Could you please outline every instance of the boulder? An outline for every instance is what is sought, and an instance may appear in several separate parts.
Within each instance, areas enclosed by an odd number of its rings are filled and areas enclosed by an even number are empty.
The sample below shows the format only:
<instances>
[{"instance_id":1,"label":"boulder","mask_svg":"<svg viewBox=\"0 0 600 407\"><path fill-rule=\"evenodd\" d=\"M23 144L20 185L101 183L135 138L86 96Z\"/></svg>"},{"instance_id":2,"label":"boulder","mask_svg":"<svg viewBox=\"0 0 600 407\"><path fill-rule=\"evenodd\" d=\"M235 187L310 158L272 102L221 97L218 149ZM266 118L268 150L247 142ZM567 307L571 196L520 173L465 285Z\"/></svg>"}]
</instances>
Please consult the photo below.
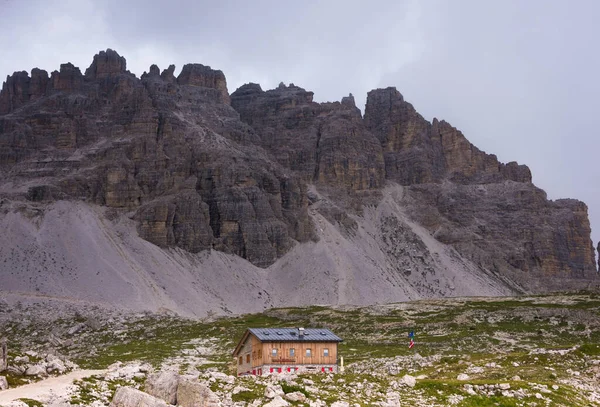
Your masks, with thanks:
<instances>
[{"instance_id":1,"label":"boulder","mask_svg":"<svg viewBox=\"0 0 600 407\"><path fill-rule=\"evenodd\" d=\"M269 402L263 405L263 407L285 407L291 405L279 395L277 395Z\"/></svg>"},{"instance_id":2,"label":"boulder","mask_svg":"<svg viewBox=\"0 0 600 407\"><path fill-rule=\"evenodd\" d=\"M464 381L469 380L470 378L467 374L463 373L462 373L457 376L457 380Z\"/></svg>"},{"instance_id":3,"label":"boulder","mask_svg":"<svg viewBox=\"0 0 600 407\"><path fill-rule=\"evenodd\" d=\"M302 402L306 401L306 397L303 393L299 392L293 392L285 394L285 399L295 402Z\"/></svg>"},{"instance_id":4,"label":"boulder","mask_svg":"<svg viewBox=\"0 0 600 407\"><path fill-rule=\"evenodd\" d=\"M416 384L416 379L414 376L410 375L407 374L402 377L401 382L406 385L410 387L414 387Z\"/></svg>"},{"instance_id":5,"label":"boulder","mask_svg":"<svg viewBox=\"0 0 600 407\"><path fill-rule=\"evenodd\" d=\"M281 386L281 385L276 384L274 385L269 385L265 388L264 395L265 397L273 399L277 396L282 396L285 394Z\"/></svg>"},{"instance_id":6,"label":"boulder","mask_svg":"<svg viewBox=\"0 0 600 407\"><path fill-rule=\"evenodd\" d=\"M46 369L47 373L57 373L61 374L65 372L66 368L65 364L59 359L56 359L56 358L51 361L47 363Z\"/></svg>"},{"instance_id":7,"label":"boulder","mask_svg":"<svg viewBox=\"0 0 600 407\"><path fill-rule=\"evenodd\" d=\"M5 376L0 376L0 390L7 390L9 387L8 382Z\"/></svg>"},{"instance_id":8,"label":"boulder","mask_svg":"<svg viewBox=\"0 0 600 407\"><path fill-rule=\"evenodd\" d=\"M46 370L44 366L39 364L28 366L24 374L27 376L46 376L47 374Z\"/></svg>"},{"instance_id":9,"label":"boulder","mask_svg":"<svg viewBox=\"0 0 600 407\"><path fill-rule=\"evenodd\" d=\"M192 379L181 379L177 389L177 396L176 396L178 405L182 407L220 407L221 404L218 398L212 390L205 384Z\"/></svg>"},{"instance_id":10,"label":"boulder","mask_svg":"<svg viewBox=\"0 0 600 407\"><path fill-rule=\"evenodd\" d=\"M102 79L112 75L118 75L126 72L126 62L125 58L120 56L117 52L111 49L107 49L106 51L100 51L99 54L95 55L92 63L85 73L86 78L91 79Z\"/></svg>"},{"instance_id":11,"label":"boulder","mask_svg":"<svg viewBox=\"0 0 600 407\"><path fill-rule=\"evenodd\" d=\"M144 389L148 394L161 399L172 405L177 404L177 391L179 380L179 376L176 372L170 371L162 371L160 372L149 375L146 381Z\"/></svg>"},{"instance_id":12,"label":"boulder","mask_svg":"<svg viewBox=\"0 0 600 407\"><path fill-rule=\"evenodd\" d=\"M7 362L8 357L7 342L6 338L2 338L0 341L0 372L2 372L6 370L8 366L8 360Z\"/></svg>"},{"instance_id":13,"label":"boulder","mask_svg":"<svg viewBox=\"0 0 600 407\"><path fill-rule=\"evenodd\" d=\"M168 405L165 401L133 388L129 387L119 387L117 390L109 406L112 407L167 407Z\"/></svg>"},{"instance_id":14,"label":"boulder","mask_svg":"<svg viewBox=\"0 0 600 407\"><path fill-rule=\"evenodd\" d=\"M187 85L207 88L217 90L216 94L215 101L227 104L229 104L230 100L225 76L221 70L214 70L207 66L200 64L186 64L177 78L177 83L180 85Z\"/></svg>"}]
</instances>

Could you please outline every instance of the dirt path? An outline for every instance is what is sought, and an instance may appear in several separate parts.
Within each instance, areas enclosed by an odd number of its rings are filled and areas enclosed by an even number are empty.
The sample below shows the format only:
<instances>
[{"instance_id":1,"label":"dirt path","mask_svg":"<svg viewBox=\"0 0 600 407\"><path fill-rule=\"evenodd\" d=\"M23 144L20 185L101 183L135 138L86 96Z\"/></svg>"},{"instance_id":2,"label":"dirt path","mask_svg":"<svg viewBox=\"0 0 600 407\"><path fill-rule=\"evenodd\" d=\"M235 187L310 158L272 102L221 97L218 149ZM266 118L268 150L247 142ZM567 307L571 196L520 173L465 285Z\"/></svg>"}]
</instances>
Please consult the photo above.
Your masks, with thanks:
<instances>
[{"instance_id":1,"label":"dirt path","mask_svg":"<svg viewBox=\"0 0 600 407\"><path fill-rule=\"evenodd\" d=\"M66 396L68 392L68 387L72 385L73 381L75 380L94 375L103 374L106 370L79 370L61 376L49 378L35 383L29 384L12 389L0 391L0 405L22 398L28 398L37 400L57 397Z\"/></svg>"}]
</instances>

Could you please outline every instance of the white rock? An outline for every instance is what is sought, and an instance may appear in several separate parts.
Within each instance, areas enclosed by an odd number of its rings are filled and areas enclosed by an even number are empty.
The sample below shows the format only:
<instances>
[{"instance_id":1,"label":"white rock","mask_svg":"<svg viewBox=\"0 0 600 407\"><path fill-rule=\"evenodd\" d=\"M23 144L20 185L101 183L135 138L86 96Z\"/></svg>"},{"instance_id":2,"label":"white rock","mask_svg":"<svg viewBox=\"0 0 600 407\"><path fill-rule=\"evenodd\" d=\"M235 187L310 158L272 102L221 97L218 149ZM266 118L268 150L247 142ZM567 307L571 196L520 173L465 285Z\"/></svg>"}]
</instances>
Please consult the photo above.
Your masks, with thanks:
<instances>
[{"instance_id":1,"label":"white rock","mask_svg":"<svg viewBox=\"0 0 600 407\"><path fill-rule=\"evenodd\" d=\"M410 387L414 387L416 384L416 379L414 376L410 375L407 374L402 377L401 382L406 385Z\"/></svg>"},{"instance_id":2,"label":"white rock","mask_svg":"<svg viewBox=\"0 0 600 407\"><path fill-rule=\"evenodd\" d=\"M43 365L32 365L27 368L24 374L27 376L45 376L47 375L46 370Z\"/></svg>"},{"instance_id":3,"label":"white rock","mask_svg":"<svg viewBox=\"0 0 600 407\"><path fill-rule=\"evenodd\" d=\"M450 405L454 405L458 404L463 401L464 397L460 395L456 394L453 394L448 397L448 402Z\"/></svg>"},{"instance_id":4,"label":"white rock","mask_svg":"<svg viewBox=\"0 0 600 407\"><path fill-rule=\"evenodd\" d=\"M344 401L337 401L333 403L332 402L331 407L350 407L349 403Z\"/></svg>"},{"instance_id":5,"label":"white rock","mask_svg":"<svg viewBox=\"0 0 600 407\"><path fill-rule=\"evenodd\" d=\"M473 385L469 384L465 384L464 387L465 391L469 394L472 395L476 395L476 393L474 389L473 390Z\"/></svg>"},{"instance_id":6,"label":"white rock","mask_svg":"<svg viewBox=\"0 0 600 407\"><path fill-rule=\"evenodd\" d=\"M555 384L553 385L552 386L553 391L554 390L558 390L559 388L559 386Z\"/></svg>"},{"instance_id":7,"label":"white rock","mask_svg":"<svg viewBox=\"0 0 600 407\"><path fill-rule=\"evenodd\" d=\"M462 373L457 376L457 380L463 381L471 379L470 378L467 374L463 373Z\"/></svg>"},{"instance_id":8,"label":"white rock","mask_svg":"<svg viewBox=\"0 0 600 407\"><path fill-rule=\"evenodd\" d=\"M0 376L0 390L7 390L9 387L7 380L5 376Z\"/></svg>"},{"instance_id":9,"label":"white rock","mask_svg":"<svg viewBox=\"0 0 600 407\"><path fill-rule=\"evenodd\" d=\"M296 402L303 402L306 400L306 396L303 393L299 392L292 392L285 395L285 399Z\"/></svg>"},{"instance_id":10,"label":"white rock","mask_svg":"<svg viewBox=\"0 0 600 407\"><path fill-rule=\"evenodd\" d=\"M120 387L116 392L114 397L109 407L167 407L167 403L163 400L154 397L148 394L130 387Z\"/></svg>"},{"instance_id":11,"label":"white rock","mask_svg":"<svg viewBox=\"0 0 600 407\"><path fill-rule=\"evenodd\" d=\"M65 372L66 368L65 366L61 360L56 358L56 359L51 360L48 364L45 370L49 373L59 373L61 374Z\"/></svg>"},{"instance_id":12,"label":"white rock","mask_svg":"<svg viewBox=\"0 0 600 407\"><path fill-rule=\"evenodd\" d=\"M510 384L508 383L502 383L497 386L502 390L509 390L510 388Z\"/></svg>"},{"instance_id":13,"label":"white rock","mask_svg":"<svg viewBox=\"0 0 600 407\"><path fill-rule=\"evenodd\" d=\"M235 377L226 374L221 372L210 372L209 375L214 378L221 381L229 384L233 384L235 381Z\"/></svg>"},{"instance_id":14,"label":"white rock","mask_svg":"<svg viewBox=\"0 0 600 407\"><path fill-rule=\"evenodd\" d=\"M237 386L232 390L232 394L237 394L241 392L250 391L250 389L242 386Z\"/></svg>"},{"instance_id":15,"label":"white rock","mask_svg":"<svg viewBox=\"0 0 600 407\"><path fill-rule=\"evenodd\" d=\"M160 372L149 375L146 381L144 389L148 394L161 399L170 404L176 404L177 400L177 390L179 382L179 375L173 371L162 371Z\"/></svg>"},{"instance_id":16,"label":"white rock","mask_svg":"<svg viewBox=\"0 0 600 407\"><path fill-rule=\"evenodd\" d=\"M282 396L277 395L269 402L265 404L264 403L264 407L284 407L289 406L289 403L281 397Z\"/></svg>"},{"instance_id":17,"label":"white rock","mask_svg":"<svg viewBox=\"0 0 600 407\"><path fill-rule=\"evenodd\" d=\"M516 375L512 377L511 380L516 381L521 381L521 380L520 376Z\"/></svg>"},{"instance_id":18,"label":"white rock","mask_svg":"<svg viewBox=\"0 0 600 407\"><path fill-rule=\"evenodd\" d=\"M221 405L220 401L214 392L205 384L193 379L181 379L177 388L177 404L182 407L195 407L199 406L208 407L217 407Z\"/></svg>"},{"instance_id":19,"label":"white rock","mask_svg":"<svg viewBox=\"0 0 600 407\"><path fill-rule=\"evenodd\" d=\"M285 394L283 390L282 389L281 385L268 385L265 389L264 393L265 397L273 399L277 396L282 396Z\"/></svg>"},{"instance_id":20,"label":"white rock","mask_svg":"<svg viewBox=\"0 0 600 407\"><path fill-rule=\"evenodd\" d=\"M542 399L544 397L539 393L535 393L535 397L538 399Z\"/></svg>"}]
</instances>

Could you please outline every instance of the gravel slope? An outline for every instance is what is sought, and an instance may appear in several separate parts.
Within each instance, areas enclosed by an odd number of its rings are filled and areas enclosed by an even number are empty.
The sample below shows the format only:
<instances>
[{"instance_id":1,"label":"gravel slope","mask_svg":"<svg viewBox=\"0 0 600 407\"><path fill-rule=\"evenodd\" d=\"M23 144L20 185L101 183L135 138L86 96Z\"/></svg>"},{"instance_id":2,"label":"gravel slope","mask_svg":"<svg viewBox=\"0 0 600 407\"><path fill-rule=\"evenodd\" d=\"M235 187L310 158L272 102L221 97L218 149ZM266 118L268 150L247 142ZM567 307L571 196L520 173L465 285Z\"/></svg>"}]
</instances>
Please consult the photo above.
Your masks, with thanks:
<instances>
[{"instance_id":1,"label":"gravel slope","mask_svg":"<svg viewBox=\"0 0 600 407\"><path fill-rule=\"evenodd\" d=\"M115 215L100 207L80 202L59 201L43 207L14 202L0 206L0 227L4 232L0 237L0 297L10 301L27 298L50 298L108 304L128 309L171 312L192 316L252 312L272 307L318 304L374 304L430 297L477 295L506 295L512 293L508 287L458 255L455 250L436 241L426 230L410 221L402 210L402 187L395 185L387 188L379 205L366 208L362 217L355 217L359 228L351 235L326 220L313 205L310 210L320 241L297 245L268 269L261 269L238 257L214 251L194 254L177 249L164 250L138 237L134 224L125 214Z\"/></svg>"}]
</instances>

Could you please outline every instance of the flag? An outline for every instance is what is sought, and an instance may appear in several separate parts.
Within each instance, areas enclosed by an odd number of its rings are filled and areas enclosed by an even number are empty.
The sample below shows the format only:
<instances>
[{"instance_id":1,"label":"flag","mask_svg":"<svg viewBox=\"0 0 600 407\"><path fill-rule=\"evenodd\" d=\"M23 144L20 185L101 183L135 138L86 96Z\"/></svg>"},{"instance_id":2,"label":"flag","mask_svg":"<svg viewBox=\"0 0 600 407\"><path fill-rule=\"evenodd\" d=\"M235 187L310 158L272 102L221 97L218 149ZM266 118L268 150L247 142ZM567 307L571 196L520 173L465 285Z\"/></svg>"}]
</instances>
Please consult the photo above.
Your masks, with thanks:
<instances>
[{"instance_id":1,"label":"flag","mask_svg":"<svg viewBox=\"0 0 600 407\"><path fill-rule=\"evenodd\" d=\"M410 340L409 347L409 349L413 348L415 343L412 337Z\"/></svg>"}]
</instances>

